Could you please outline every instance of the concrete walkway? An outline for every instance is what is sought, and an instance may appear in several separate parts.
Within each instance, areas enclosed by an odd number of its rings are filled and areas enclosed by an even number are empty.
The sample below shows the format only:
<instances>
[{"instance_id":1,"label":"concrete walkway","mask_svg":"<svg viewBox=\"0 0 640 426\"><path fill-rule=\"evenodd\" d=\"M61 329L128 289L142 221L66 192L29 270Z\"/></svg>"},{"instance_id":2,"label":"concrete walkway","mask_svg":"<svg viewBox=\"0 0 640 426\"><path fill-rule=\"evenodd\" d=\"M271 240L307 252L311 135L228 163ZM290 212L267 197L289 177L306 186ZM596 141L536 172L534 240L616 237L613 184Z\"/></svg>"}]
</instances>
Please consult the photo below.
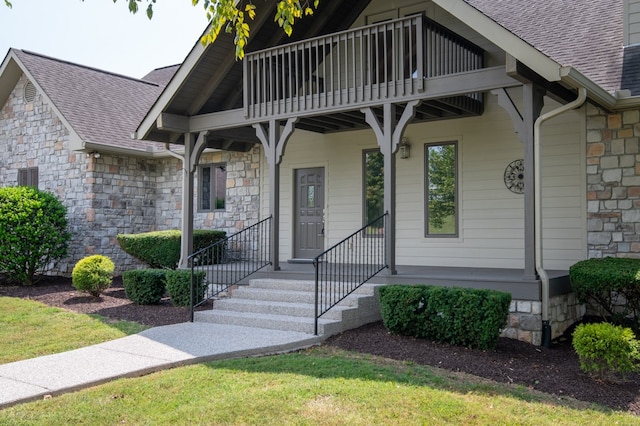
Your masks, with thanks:
<instances>
[{"instance_id":1,"label":"concrete walkway","mask_svg":"<svg viewBox=\"0 0 640 426\"><path fill-rule=\"evenodd\" d=\"M0 408L19 403L89 387L122 377L133 377L172 367L214 360L272 354L292 351L318 344L323 340L321 336L315 336L303 333L207 323L182 323L148 329L138 334L67 352L0 365Z\"/></svg>"}]
</instances>

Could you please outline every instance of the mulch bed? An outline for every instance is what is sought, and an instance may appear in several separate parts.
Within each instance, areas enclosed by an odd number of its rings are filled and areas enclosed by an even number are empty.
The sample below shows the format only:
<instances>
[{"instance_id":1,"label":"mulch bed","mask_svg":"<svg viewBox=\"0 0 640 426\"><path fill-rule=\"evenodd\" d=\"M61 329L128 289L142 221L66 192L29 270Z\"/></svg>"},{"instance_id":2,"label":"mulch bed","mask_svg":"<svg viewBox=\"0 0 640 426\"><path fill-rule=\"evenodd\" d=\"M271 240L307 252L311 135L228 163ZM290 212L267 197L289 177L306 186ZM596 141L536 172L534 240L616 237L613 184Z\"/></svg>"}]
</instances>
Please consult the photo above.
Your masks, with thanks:
<instances>
[{"instance_id":1,"label":"mulch bed","mask_svg":"<svg viewBox=\"0 0 640 426\"><path fill-rule=\"evenodd\" d=\"M580 370L577 357L571 346L569 335L554 342L551 348L542 348L502 337L494 350L477 350L420 339L389 334L381 323L374 323L330 338L325 344L348 350L438 367L452 371L463 372L503 383L517 384L562 397L571 397L640 415L640 374L633 374L616 383L604 382L591 377ZM36 300L46 304L82 313L95 313L114 319L133 321L152 326L157 326L189 321L189 308L174 307L168 299L164 299L157 305L138 306L127 299L120 278L116 278L112 286L98 299L76 291L68 278L45 277L38 283L29 287L0 285L0 296L18 297Z\"/></svg>"}]
</instances>

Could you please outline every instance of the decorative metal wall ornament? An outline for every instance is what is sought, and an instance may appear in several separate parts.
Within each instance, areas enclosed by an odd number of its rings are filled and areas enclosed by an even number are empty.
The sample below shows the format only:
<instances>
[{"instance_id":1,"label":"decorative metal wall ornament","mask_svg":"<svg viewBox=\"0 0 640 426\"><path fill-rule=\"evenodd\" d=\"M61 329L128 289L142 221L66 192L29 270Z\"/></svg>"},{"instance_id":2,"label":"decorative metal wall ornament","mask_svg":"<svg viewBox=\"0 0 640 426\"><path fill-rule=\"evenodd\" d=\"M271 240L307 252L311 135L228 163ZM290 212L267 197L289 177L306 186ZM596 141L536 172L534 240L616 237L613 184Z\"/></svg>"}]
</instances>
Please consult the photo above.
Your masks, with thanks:
<instances>
[{"instance_id":1,"label":"decorative metal wall ornament","mask_svg":"<svg viewBox=\"0 0 640 426\"><path fill-rule=\"evenodd\" d=\"M507 188L511 191L517 194L524 194L524 159L518 159L511 162L506 168L504 174L504 181Z\"/></svg>"}]
</instances>

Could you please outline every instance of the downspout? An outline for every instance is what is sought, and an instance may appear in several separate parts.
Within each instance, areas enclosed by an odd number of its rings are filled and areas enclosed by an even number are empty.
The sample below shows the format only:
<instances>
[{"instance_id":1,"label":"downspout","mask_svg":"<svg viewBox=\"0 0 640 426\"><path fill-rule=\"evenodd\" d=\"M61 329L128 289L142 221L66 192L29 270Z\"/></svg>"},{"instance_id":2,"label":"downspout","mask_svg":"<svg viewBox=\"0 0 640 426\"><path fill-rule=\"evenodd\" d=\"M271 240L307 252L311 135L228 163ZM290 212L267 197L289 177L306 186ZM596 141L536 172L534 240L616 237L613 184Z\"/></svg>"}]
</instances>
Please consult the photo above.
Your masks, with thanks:
<instances>
[{"instance_id":1,"label":"downspout","mask_svg":"<svg viewBox=\"0 0 640 426\"><path fill-rule=\"evenodd\" d=\"M534 189L535 199L534 203L535 229L534 235L535 247L535 267L541 281L542 345L548 349L551 344L551 328L549 314L550 295L549 288L549 278L543 266L542 227L542 197L541 174L541 149L540 130L542 123L549 119L575 108L579 107L586 101L587 91L583 86L578 91L578 95L577 99L556 109L542 115L534 122L534 161L535 165L534 180Z\"/></svg>"}]
</instances>

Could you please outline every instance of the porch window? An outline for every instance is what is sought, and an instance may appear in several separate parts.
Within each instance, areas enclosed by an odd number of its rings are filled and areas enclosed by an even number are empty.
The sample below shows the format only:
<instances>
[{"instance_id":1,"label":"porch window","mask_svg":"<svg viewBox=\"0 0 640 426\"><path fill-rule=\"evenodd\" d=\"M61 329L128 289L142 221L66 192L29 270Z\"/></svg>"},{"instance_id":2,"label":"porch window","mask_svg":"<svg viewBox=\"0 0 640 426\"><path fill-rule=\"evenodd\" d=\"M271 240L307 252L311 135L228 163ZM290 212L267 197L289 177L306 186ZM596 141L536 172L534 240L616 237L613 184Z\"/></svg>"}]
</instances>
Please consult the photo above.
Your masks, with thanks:
<instances>
[{"instance_id":1,"label":"porch window","mask_svg":"<svg viewBox=\"0 0 640 426\"><path fill-rule=\"evenodd\" d=\"M209 211L225 209L226 187L226 164L207 164L199 166L198 174L199 178L199 211Z\"/></svg>"},{"instance_id":2,"label":"porch window","mask_svg":"<svg viewBox=\"0 0 640 426\"><path fill-rule=\"evenodd\" d=\"M458 233L457 172L457 142L445 142L443 143L425 145L425 162L426 178L425 187L426 191L425 222L425 233L427 237L457 237Z\"/></svg>"},{"instance_id":3,"label":"porch window","mask_svg":"<svg viewBox=\"0 0 640 426\"><path fill-rule=\"evenodd\" d=\"M31 168L23 168L18 170L18 180L17 182L18 186L27 186L38 187L38 167L33 167Z\"/></svg>"},{"instance_id":4,"label":"porch window","mask_svg":"<svg viewBox=\"0 0 640 426\"><path fill-rule=\"evenodd\" d=\"M379 150L366 150L363 154L363 226L373 221L384 214L384 157Z\"/></svg>"}]
</instances>

